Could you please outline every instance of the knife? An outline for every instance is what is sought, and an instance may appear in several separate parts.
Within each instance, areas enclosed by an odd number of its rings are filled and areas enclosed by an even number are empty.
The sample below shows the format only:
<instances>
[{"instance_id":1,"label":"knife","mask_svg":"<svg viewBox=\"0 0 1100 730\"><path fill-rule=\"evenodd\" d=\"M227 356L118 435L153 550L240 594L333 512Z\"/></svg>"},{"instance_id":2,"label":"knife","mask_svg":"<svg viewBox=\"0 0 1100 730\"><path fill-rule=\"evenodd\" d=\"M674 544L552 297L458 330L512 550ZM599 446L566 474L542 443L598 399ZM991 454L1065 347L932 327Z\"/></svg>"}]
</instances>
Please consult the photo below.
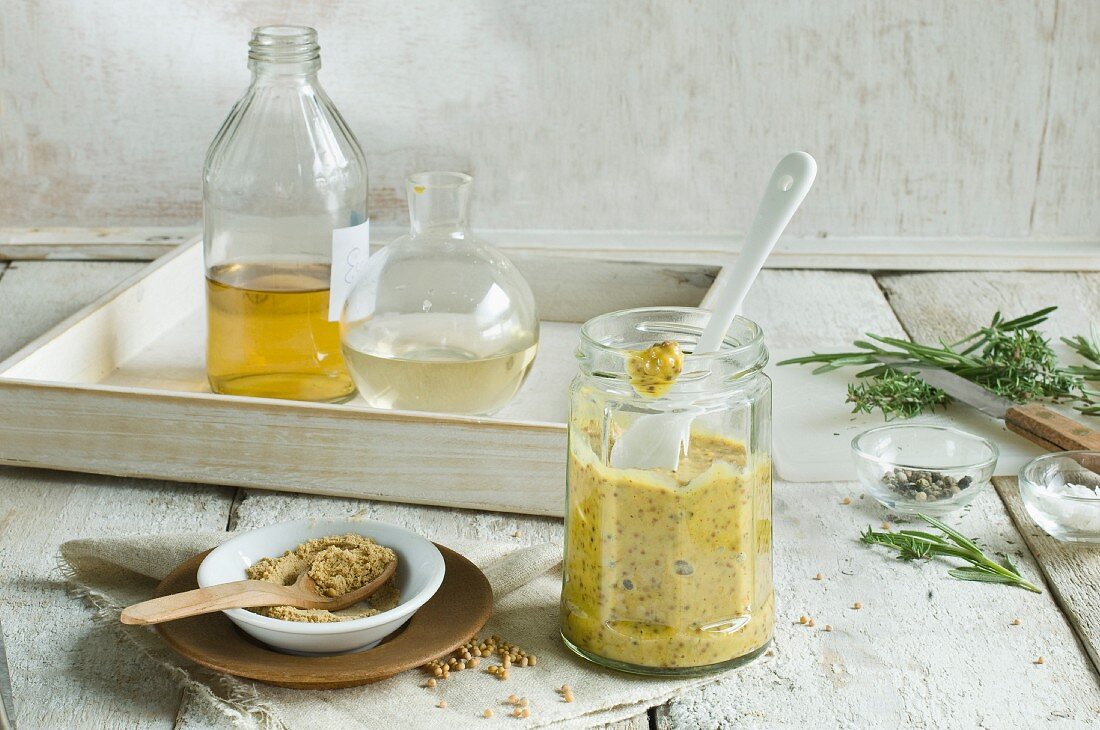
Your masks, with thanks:
<instances>
[{"instance_id":1,"label":"knife","mask_svg":"<svg viewBox=\"0 0 1100 730\"><path fill-rule=\"evenodd\" d=\"M15 713L12 689L7 658L4 645L2 625L0 625L0 730L15 730Z\"/></svg>"},{"instance_id":2,"label":"knife","mask_svg":"<svg viewBox=\"0 0 1100 730\"><path fill-rule=\"evenodd\" d=\"M915 372L928 384L944 391L953 398L995 418L1003 420L1007 428L1049 451L1100 450L1100 432L1040 404L1034 403L1020 405L958 375L944 369L898 362L890 366Z\"/></svg>"}]
</instances>

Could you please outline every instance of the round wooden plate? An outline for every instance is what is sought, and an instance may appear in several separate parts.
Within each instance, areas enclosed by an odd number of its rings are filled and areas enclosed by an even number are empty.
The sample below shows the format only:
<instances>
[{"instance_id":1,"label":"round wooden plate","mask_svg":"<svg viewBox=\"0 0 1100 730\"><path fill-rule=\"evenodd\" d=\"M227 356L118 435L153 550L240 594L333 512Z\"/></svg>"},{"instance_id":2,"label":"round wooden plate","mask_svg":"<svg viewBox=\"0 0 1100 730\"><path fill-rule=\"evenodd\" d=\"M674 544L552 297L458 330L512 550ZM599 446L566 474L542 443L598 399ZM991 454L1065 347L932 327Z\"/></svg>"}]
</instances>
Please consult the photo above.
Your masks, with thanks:
<instances>
[{"instance_id":1,"label":"round wooden plate","mask_svg":"<svg viewBox=\"0 0 1100 730\"><path fill-rule=\"evenodd\" d=\"M402 629L375 648L359 653L319 657L295 656L274 651L239 630L223 613L219 612L158 624L155 628L173 649L192 661L215 670L279 686L302 689L344 688L378 681L415 667L451 652L474 637L491 615L493 603L492 589L483 573L464 556L437 544L445 563L445 577L436 594L420 608ZM207 551L186 561L159 584L154 593L155 597L197 588L196 572Z\"/></svg>"}]
</instances>

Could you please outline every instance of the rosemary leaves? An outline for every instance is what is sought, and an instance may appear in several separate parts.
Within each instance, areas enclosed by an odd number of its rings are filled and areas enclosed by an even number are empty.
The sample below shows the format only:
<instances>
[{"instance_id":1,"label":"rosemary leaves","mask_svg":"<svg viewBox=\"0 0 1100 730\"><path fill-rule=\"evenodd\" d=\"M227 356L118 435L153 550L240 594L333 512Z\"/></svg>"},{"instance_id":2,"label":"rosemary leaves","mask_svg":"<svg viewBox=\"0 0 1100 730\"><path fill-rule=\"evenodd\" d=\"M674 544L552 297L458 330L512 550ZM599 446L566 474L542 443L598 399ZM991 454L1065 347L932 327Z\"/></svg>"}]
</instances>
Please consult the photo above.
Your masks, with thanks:
<instances>
[{"instance_id":1,"label":"rosemary leaves","mask_svg":"<svg viewBox=\"0 0 1100 730\"><path fill-rule=\"evenodd\" d=\"M1049 341L1036 329L1057 307L1049 307L1012 320L1005 320L998 311L988 325L955 342L928 345L868 333L868 339L854 342L857 351L838 353L819 353L783 361L779 365L816 364L815 374L852 366L871 366L855 374L861 382L849 386L847 401L853 404L853 412L881 411L888 420L897 417L908 418L937 408L950 400L946 393L925 383L918 373L902 372L898 366L910 365L925 368L939 368L955 373L1015 402L1043 400L1073 402L1083 414L1100 416L1100 391L1086 387L1086 381L1100 381L1100 344L1094 331L1090 339L1082 336L1064 341L1093 365L1061 367Z\"/></svg>"},{"instance_id":2,"label":"rosemary leaves","mask_svg":"<svg viewBox=\"0 0 1100 730\"><path fill-rule=\"evenodd\" d=\"M882 545L897 551L899 559L907 561L937 557L953 557L970 564L965 567L954 568L948 571L949 575L961 580L996 583L1014 586L1036 593L1041 593L1040 589L1024 578L1007 553L999 553L1000 563L987 556L974 542L935 518L919 513L917 516L943 533L943 536L915 530L901 530L897 532L875 532L869 527L861 536L861 542L870 545Z\"/></svg>"}]
</instances>

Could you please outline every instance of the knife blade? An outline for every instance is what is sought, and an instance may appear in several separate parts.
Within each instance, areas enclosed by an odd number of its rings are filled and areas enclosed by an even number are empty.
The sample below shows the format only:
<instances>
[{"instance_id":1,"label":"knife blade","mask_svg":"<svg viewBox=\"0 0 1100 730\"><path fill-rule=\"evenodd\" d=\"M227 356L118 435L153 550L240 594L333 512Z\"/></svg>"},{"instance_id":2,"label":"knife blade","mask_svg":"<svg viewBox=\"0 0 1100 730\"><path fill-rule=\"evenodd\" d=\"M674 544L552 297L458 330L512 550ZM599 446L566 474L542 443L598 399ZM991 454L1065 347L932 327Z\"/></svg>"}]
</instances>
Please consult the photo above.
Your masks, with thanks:
<instances>
[{"instance_id":1,"label":"knife blade","mask_svg":"<svg viewBox=\"0 0 1100 730\"><path fill-rule=\"evenodd\" d=\"M15 710L9 668L4 644L2 623L0 626L0 730L15 730Z\"/></svg>"},{"instance_id":2,"label":"knife blade","mask_svg":"<svg viewBox=\"0 0 1100 730\"><path fill-rule=\"evenodd\" d=\"M1009 409L1016 405L1013 401L998 395L980 385L947 370L917 366L902 366L902 369L913 370L919 373L921 379L927 384L942 390L955 399L995 418L1004 420Z\"/></svg>"},{"instance_id":3,"label":"knife blade","mask_svg":"<svg viewBox=\"0 0 1100 730\"><path fill-rule=\"evenodd\" d=\"M954 373L936 367L907 362L893 358L882 358L881 362L897 369L916 373L926 384L939 388L958 401L1005 422L1007 429L1050 451L1100 451L1100 431L1065 416L1039 403L1018 404ZM1100 464L1100 459L1089 457L1092 463ZM1100 470L1090 465L1095 472Z\"/></svg>"}]
</instances>

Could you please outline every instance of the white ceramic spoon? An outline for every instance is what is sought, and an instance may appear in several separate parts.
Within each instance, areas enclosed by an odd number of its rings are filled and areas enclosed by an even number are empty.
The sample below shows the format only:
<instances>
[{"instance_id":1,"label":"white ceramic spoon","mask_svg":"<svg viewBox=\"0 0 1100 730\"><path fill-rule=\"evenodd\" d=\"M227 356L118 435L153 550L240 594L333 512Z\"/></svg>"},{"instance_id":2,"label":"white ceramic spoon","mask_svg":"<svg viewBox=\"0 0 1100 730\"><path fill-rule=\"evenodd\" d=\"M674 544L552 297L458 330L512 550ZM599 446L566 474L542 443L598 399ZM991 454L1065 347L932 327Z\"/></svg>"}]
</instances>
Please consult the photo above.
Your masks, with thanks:
<instances>
[{"instance_id":1,"label":"white ceramic spoon","mask_svg":"<svg viewBox=\"0 0 1100 730\"><path fill-rule=\"evenodd\" d=\"M710 318L691 355L709 354L719 350L727 332L770 252L808 192L816 175L816 161L806 152L794 152L784 157L776 166L740 253L728 277L717 294ZM668 412L638 417L613 446L610 461L614 468L663 469L675 470L690 437L691 424L699 411L688 406L674 404Z\"/></svg>"}]
</instances>

